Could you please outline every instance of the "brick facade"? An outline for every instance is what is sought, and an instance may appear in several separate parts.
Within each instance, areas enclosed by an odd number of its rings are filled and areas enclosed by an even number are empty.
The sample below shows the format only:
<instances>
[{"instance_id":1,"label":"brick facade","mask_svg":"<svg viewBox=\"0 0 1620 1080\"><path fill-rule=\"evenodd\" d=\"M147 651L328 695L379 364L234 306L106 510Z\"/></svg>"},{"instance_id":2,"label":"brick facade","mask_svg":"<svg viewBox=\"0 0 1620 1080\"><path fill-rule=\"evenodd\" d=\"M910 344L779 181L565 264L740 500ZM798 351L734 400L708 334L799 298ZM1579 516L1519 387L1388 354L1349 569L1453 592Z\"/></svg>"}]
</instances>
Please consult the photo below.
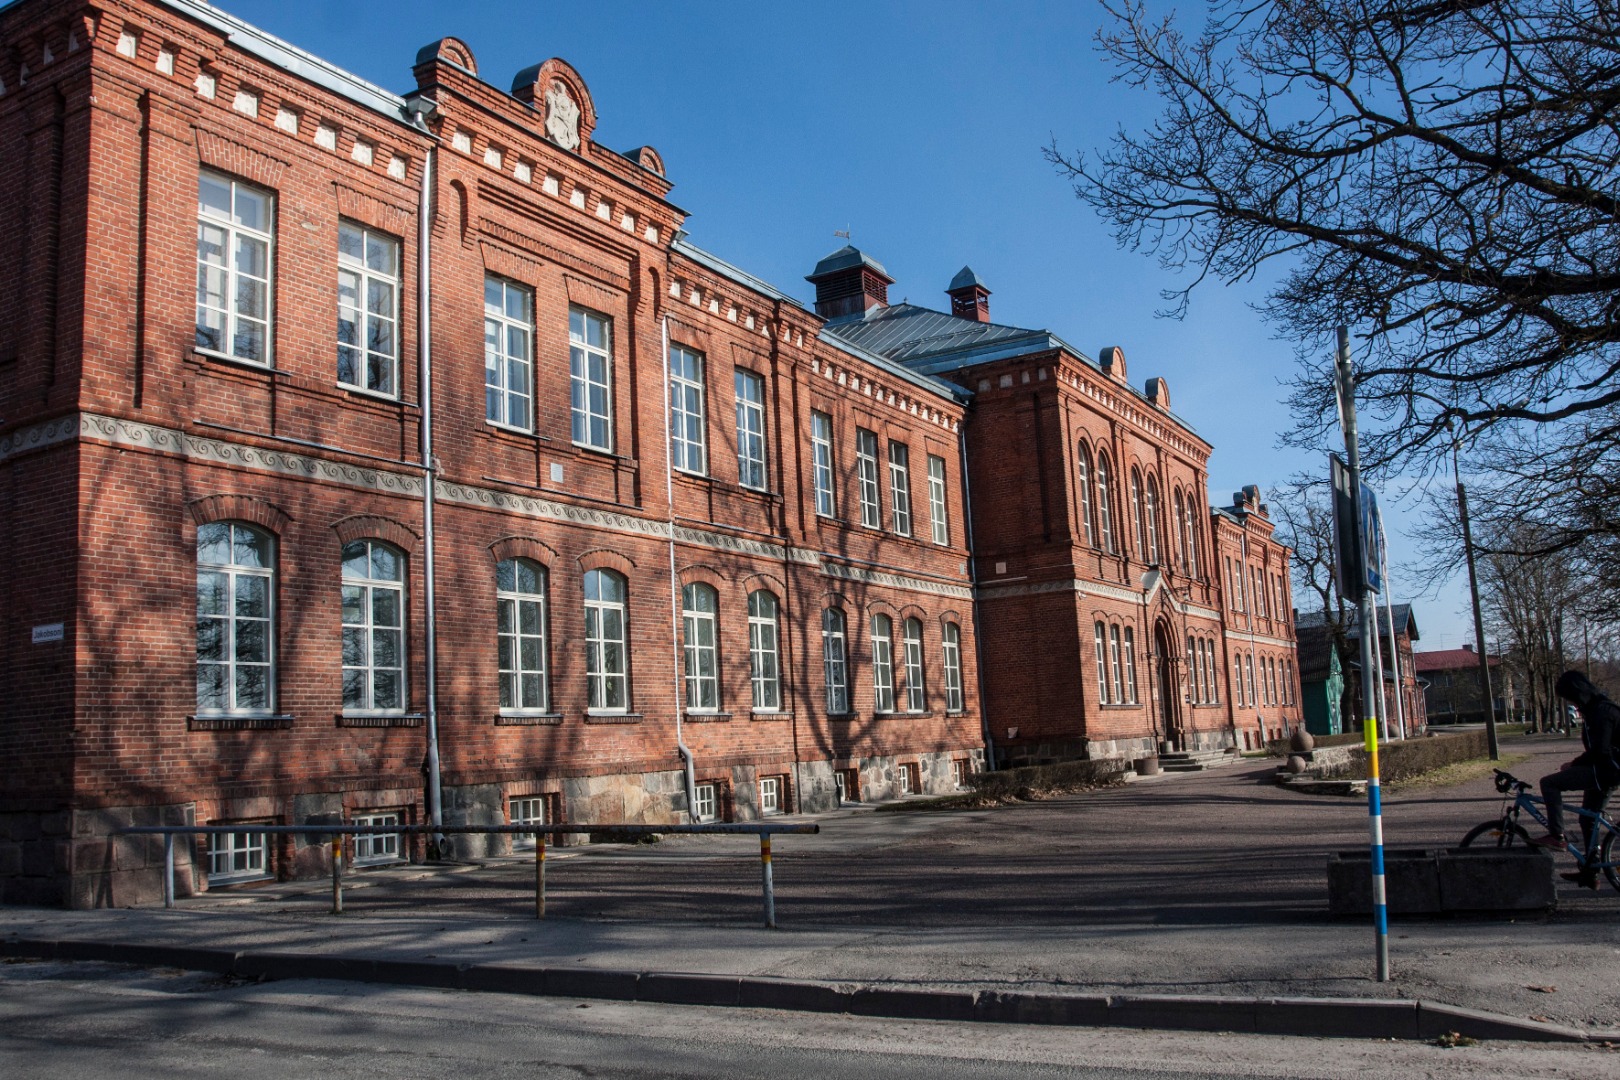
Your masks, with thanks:
<instances>
[{"instance_id":1,"label":"brick facade","mask_svg":"<svg viewBox=\"0 0 1620 1080\"><path fill-rule=\"evenodd\" d=\"M1229 704L1188 704L1183 652L1189 634L1230 648L1205 490L1208 447L1158 403L1073 351L1012 360L985 379L943 377L838 336L830 319L688 243L661 157L649 146L621 155L592 141L596 107L580 74L555 58L519 74L509 93L480 79L471 49L446 38L416 56L414 93L399 99L190 0L22 0L0 15L0 257L17 270L0 285L0 599L10 616L0 634L0 754L0 896L9 901L125 905L155 895L162 845L109 835L127 823L308 822L390 812L406 823L430 819L429 731L435 730L444 821L500 824L526 798L565 822L685 821L695 797L724 819L829 809L839 800L947 790L984 763L987 725L1004 759L1118 752L1161 740L1232 746L1248 720ZM1110 448L1120 469L1192 504L1201 572L1135 555L1105 553L1078 540L1073 449L1081 439ZM321 873L325 853L296 838L247 854L201 844L181 864L181 892L240 878ZM1097 707L1092 621L1133 628L1136 701ZM700 374L688 427L702 451L674 468L668 363L679 352ZM690 698L703 653L684 629L688 596L714 596L714 703ZM841 646L847 701L835 702L825 657ZM878 521L867 520L866 439L874 444ZM538 592L497 585L513 565L538 574ZM885 627L893 701L876 688ZM498 622L501 611L539 613L523 632ZM467 839L463 856L501 848Z\"/></svg>"}]
</instances>

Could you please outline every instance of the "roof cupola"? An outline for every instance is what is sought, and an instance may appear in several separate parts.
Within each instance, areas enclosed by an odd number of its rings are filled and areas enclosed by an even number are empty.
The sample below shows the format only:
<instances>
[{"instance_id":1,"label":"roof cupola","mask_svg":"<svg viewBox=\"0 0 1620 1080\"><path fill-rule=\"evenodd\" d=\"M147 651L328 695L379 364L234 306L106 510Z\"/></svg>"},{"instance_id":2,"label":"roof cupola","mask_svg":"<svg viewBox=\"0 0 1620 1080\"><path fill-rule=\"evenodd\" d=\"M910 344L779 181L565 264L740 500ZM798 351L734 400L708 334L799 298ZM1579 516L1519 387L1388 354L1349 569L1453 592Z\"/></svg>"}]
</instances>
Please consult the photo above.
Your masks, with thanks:
<instances>
[{"instance_id":1,"label":"roof cupola","mask_svg":"<svg viewBox=\"0 0 1620 1080\"><path fill-rule=\"evenodd\" d=\"M887 307L887 287L895 281L878 262L850 244L818 261L807 280L816 286L815 312L824 318L834 319L853 314L861 314L875 307Z\"/></svg>"},{"instance_id":2,"label":"roof cupola","mask_svg":"<svg viewBox=\"0 0 1620 1080\"><path fill-rule=\"evenodd\" d=\"M951 315L984 323L990 323L988 304L989 290L970 267L966 266L951 280L947 293L951 300Z\"/></svg>"}]
</instances>

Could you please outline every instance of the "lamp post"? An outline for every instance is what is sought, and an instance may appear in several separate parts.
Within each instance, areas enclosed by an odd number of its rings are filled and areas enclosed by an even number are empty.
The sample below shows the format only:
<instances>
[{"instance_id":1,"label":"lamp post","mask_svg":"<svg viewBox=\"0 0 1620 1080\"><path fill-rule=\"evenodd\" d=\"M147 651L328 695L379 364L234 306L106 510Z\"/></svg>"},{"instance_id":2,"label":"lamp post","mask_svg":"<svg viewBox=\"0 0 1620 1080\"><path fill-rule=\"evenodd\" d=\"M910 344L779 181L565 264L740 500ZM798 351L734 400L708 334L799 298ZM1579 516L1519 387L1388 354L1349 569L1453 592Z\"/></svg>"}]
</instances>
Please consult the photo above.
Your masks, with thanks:
<instances>
[{"instance_id":1,"label":"lamp post","mask_svg":"<svg viewBox=\"0 0 1620 1080\"><path fill-rule=\"evenodd\" d=\"M1492 761L1500 761L1500 754L1488 659L1482 621L1476 572L1465 487L1460 477L1459 456L1460 437L1452 439L1453 461L1460 521L1462 529L1474 624L1476 649L1479 660L1479 684L1485 710L1489 756Z\"/></svg>"}]
</instances>

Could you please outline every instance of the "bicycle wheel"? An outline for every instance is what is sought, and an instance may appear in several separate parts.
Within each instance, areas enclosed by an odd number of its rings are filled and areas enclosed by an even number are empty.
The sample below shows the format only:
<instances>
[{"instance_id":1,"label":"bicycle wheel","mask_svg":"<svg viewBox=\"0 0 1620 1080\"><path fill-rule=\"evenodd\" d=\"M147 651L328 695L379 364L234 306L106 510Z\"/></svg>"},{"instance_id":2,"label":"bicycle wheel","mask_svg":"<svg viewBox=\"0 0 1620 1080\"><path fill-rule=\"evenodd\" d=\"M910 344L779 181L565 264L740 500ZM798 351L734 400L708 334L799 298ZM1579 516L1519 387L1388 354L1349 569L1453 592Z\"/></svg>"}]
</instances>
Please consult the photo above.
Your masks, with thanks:
<instances>
[{"instance_id":1,"label":"bicycle wheel","mask_svg":"<svg viewBox=\"0 0 1620 1080\"><path fill-rule=\"evenodd\" d=\"M1510 847L1516 844L1529 845L1530 838L1528 832L1521 826L1515 823L1509 830L1504 830L1502 819L1493 819L1476 826L1467 833L1458 846L1463 849L1475 845L1477 840L1482 847Z\"/></svg>"},{"instance_id":2,"label":"bicycle wheel","mask_svg":"<svg viewBox=\"0 0 1620 1080\"><path fill-rule=\"evenodd\" d=\"M1603 873L1609 882L1616 890L1620 890L1620 867L1615 866L1615 860L1620 857L1620 850L1616 850L1617 833L1613 830L1608 830L1599 844L1598 857L1600 862L1604 864Z\"/></svg>"}]
</instances>

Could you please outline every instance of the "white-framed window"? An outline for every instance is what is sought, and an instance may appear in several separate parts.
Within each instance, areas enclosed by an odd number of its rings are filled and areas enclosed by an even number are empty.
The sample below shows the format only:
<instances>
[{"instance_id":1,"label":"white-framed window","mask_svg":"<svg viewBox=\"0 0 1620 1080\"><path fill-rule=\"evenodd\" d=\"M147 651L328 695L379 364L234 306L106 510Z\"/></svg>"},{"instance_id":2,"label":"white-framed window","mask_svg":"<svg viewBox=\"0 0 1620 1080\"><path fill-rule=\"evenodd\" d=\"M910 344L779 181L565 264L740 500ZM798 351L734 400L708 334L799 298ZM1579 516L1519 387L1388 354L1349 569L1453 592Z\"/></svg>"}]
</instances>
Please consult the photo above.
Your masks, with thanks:
<instances>
[{"instance_id":1,"label":"white-framed window","mask_svg":"<svg viewBox=\"0 0 1620 1080\"><path fill-rule=\"evenodd\" d=\"M1206 671L1209 680L1208 699L1212 704L1220 702L1217 661L1215 646L1213 640L1207 638L1204 643L1206 652Z\"/></svg>"},{"instance_id":2,"label":"white-framed window","mask_svg":"<svg viewBox=\"0 0 1620 1080\"><path fill-rule=\"evenodd\" d=\"M499 562L496 569L497 603L498 665L500 683L499 706L503 712L545 712L549 706L549 694L546 633L547 621L546 601L547 581L545 568L530 559L514 558Z\"/></svg>"},{"instance_id":3,"label":"white-framed window","mask_svg":"<svg viewBox=\"0 0 1620 1080\"><path fill-rule=\"evenodd\" d=\"M1097 546L1097 541L1091 499L1091 457L1087 446L1083 442L1078 445L1076 473L1077 498L1080 504L1082 524L1085 542L1089 546Z\"/></svg>"},{"instance_id":4,"label":"white-framed window","mask_svg":"<svg viewBox=\"0 0 1620 1080\"><path fill-rule=\"evenodd\" d=\"M380 541L365 539L347 543L342 550L342 611L343 709L348 712L403 712L406 698L404 642L404 558L396 549Z\"/></svg>"},{"instance_id":5,"label":"white-framed window","mask_svg":"<svg viewBox=\"0 0 1620 1080\"><path fill-rule=\"evenodd\" d=\"M1111 700L1117 704L1126 702L1124 691L1121 658L1120 628L1116 625L1110 625L1109 629Z\"/></svg>"},{"instance_id":6,"label":"white-framed window","mask_svg":"<svg viewBox=\"0 0 1620 1080\"><path fill-rule=\"evenodd\" d=\"M1107 666L1107 631L1105 623L1100 620L1094 623L1094 638L1100 703L1105 705L1110 703L1110 683Z\"/></svg>"},{"instance_id":7,"label":"white-framed window","mask_svg":"<svg viewBox=\"0 0 1620 1080\"><path fill-rule=\"evenodd\" d=\"M821 516L832 517L836 515L836 503L834 491L832 420L829 415L818 411L811 411L812 462L812 478L816 513Z\"/></svg>"},{"instance_id":8,"label":"white-framed window","mask_svg":"<svg viewBox=\"0 0 1620 1080\"><path fill-rule=\"evenodd\" d=\"M1242 660L1240 655L1233 653L1234 694L1235 704L1240 707L1246 705L1246 700L1243 692L1242 673Z\"/></svg>"},{"instance_id":9,"label":"white-framed window","mask_svg":"<svg viewBox=\"0 0 1620 1080\"><path fill-rule=\"evenodd\" d=\"M1190 703L1198 704L1203 702L1200 674L1202 656L1196 640L1189 634L1186 639L1186 652L1188 668L1185 700Z\"/></svg>"},{"instance_id":10,"label":"white-framed window","mask_svg":"<svg viewBox=\"0 0 1620 1080\"><path fill-rule=\"evenodd\" d=\"M760 811L763 816L777 815L783 812L782 787L782 778L775 776L759 778L759 791Z\"/></svg>"},{"instance_id":11,"label":"white-framed window","mask_svg":"<svg viewBox=\"0 0 1620 1080\"><path fill-rule=\"evenodd\" d=\"M847 659L847 639L845 614L840 608L828 607L823 610L822 629L824 661L824 676L827 712L831 715L842 715L850 712Z\"/></svg>"},{"instance_id":12,"label":"white-framed window","mask_svg":"<svg viewBox=\"0 0 1620 1080\"><path fill-rule=\"evenodd\" d=\"M275 676L274 607L274 539L267 533L239 522L220 522L198 526L197 544L196 680L198 713L214 714L266 714L274 709Z\"/></svg>"},{"instance_id":13,"label":"white-framed window","mask_svg":"<svg viewBox=\"0 0 1620 1080\"><path fill-rule=\"evenodd\" d=\"M527 288L493 275L485 275L485 298L486 420L497 425L528 431L532 422L532 392L533 292Z\"/></svg>"},{"instance_id":14,"label":"white-framed window","mask_svg":"<svg viewBox=\"0 0 1620 1080\"><path fill-rule=\"evenodd\" d=\"M781 708L780 671L778 640L778 602L775 595L765 590L756 590L748 596L750 655L750 668L753 709L763 711L776 711Z\"/></svg>"},{"instance_id":15,"label":"white-framed window","mask_svg":"<svg viewBox=\"0 0 1620 1080\"><path fill-rule=\"evenodd\" d=\"M204 170L199 173L197 312L195 344L200 349L267 367L272 364L271 318L274 196L224 175Z\"/></svg>"},{"instance_id":16,"label":"white-framed window","mask_svg":"<svg viewBox=\"0 0 1620 1080\"><path fill-rule=\"evenodd\" d=\"M971 774L971 762L967 759L953 759L951 763L953 785L959 789L967 787L969 778Z\"/></svg>"},{"instance_id":17,"label":"white-framed window","mask_svg":"<svg viewBox=\"0 0 1620 1080\"><path fill-rule=\"evenodd\" d=\"M611 380L612 355L611 324L606 316L578 307L569 307L570 327L571 427L573 443L607 453L613 451Z\"/></svg>"},{"instance_id":18,"label":"white-framed window","mask_svg":"<svg viewBox=\"0 0 1620 1080\"><path fill-rule=\"evenodd\" d=\"M399 394L398 296L400 285L400 245L397 239L369 228L344 221L339 223L338 268L338 383L393 397Z\"/></svg>"},{"instance_id":19,"label":"white-framed window","mask_svg":"<svg viewBox=\"0 0 1620 1080\"><path fill-rule=\"evenodd\" d=\"M1251 574L1252 594L1254 598L1255 614L1262 619L1267 616L1266 603L1266 590L1264 586L1264 571L1259 567L1252 567Z\"/></svg>"},{"instance_id":20,"label":"white-framed window","mask_svg":"<svg viewBox=\"0 0 1620 1080\"><path fill-rule=\"evenodd\" d=\"M374 833L370 834L353 834L353 864L359 866L401 861L403 848L401 833ZM396 827L401 824L401 814L396 811L353 815L352 822L355 826Z\"/></svg>"},{"instance_id":21,"label":"white-framed window","mask_svg":"<svg viewBox=\"0 0 1620 1080\"><path fill-rule=\"evenodd\" d=\"M947 500L944 458L934 455L928 455L927 461L929 488L930 522L933 542L937 545L948 545L950 541L947 511Z\"/></svg>"},{"instance_id":22,"label":"white-framed window","mask_svg":"<svg viewBox=\"0 0 1620 1080\"><path fill-rule=\"evenodd\" d=\"M1147 549L1141 473L1133 466L1129 474L1129 490L1131 517L1134 528L1134 541L1136 553L1139 560L1147 562Z\"/></svg>"},{"instance_id":23,"label":"white-framed window","mask_svg":"<svg viewBox=\"0 0 1620 1080\"><path fill-rule=\"evenodd\" d=\"M905 796L917 793L919 789L918 778L916 772L917 766L907 763L903 763L896 766L896 775L897 795Z\"/></svg>"},{"instance_id":24,"label":"white-framed window","mask_svg":"<svg viewBox=\"0 0 1620 1080\"><path fill-rule=\"evenodd\" d=\"M508 823L512 825L547 825L547 816L546 797L542 795L512 796L508 800ZM532 848L535 844L535 837L531 835L514 834L512 838L514 848Z\"/></svg>"},{"instance_id":25,"label":"white-framed window","mask_svg":"<svg viewBox=\"0 0 1620 1080\"><path fill-rule=\"evenodd\" d=\"M942 640L942 656L947 712L959 713L965 710L965 701L961 661L960 628L955 622L946 622L943 627Z\"/></svg>"},{"instance_id":26,"label":"white-framed window","mask_svg":"<svg viewBox=\"0 0 1620 1080\"><path fill-rule=\"evenodd\" d=\"M718 597L715 588L703 583L691 583L682 588L682 609L685 688L685 705L689 712L711 712L719 709L718 680L718 634L717 623Z\"/></svg>"},{"instance_id":27,"label":"white-framed window","mask_svg":"<svg viewBox=\"0 0 1620 1080\"><path fill-rule=\"evenodd\" d=\"M865 527L877 529L881 527L880 493L878 475L878 441L875 432L857 427L857 470L861 519L861 524Z\"/></svg>"},{"instance_id":28,"label":"white-framed window","mask_svg":"<svg viewBox=\"0 0 1620 1080\"><path fill-rule=\"evenodd\" d=\"M737 369L735 375L737 450L739 470L739 481L743 486L765 491L767 483L765 428L764 378L753 372Z\"/></svg>"},{"instance_id":29,"label":"white-framed window","mask_svg":"<svg viewBox=\"0 0 1620 1080\"><path fill-rule=\"evenodd\" d=\"M893 531L900 536L911 536L911 504L909 492L909 449L905 444L890 440L888 451Z\"/></svg>"},{"instance_id":30,"label":"white-framed window","mask_svg":"<svg viewBox=\"0 0 1620 1080\"><path fill-rule=\"evenodd\" d=\"M234 831L226 833L216 833L208 835L208 876L210 884L222 884L236 881L259 880L270 877L269 843L267 833L248 831Z\"/></svg>"},{"instance_id":31,"label":"white-framed window","mask_svg":"<svg viewBox=\"0 0 1620 1080\"><path fill-rule=\"evenodd\" d=\"M707 474L705 407L704 358L701 353L675 344L670 350L670 423L672 467L680 471L700 475Z\"/></svg>"},{"instance_id":32,"label":"white-framed window","mask_svg":"<svg viewBox=\"0 0 1620 1080\"><path fill-rule=\"evenodd\" d=\"M1259 701L1256 691L1256 684L1253 653L1244 656L1246 679L1246 688L1247 698L1250 703L1258 705Z\"/></svg>"},{"instance_id":33,"label":"white-framed window","mask_svg":"<svg viewBox=\"0 0 1620 1080\"><path fill-rule=\"evenodd\" d=\"M887 615L878 614L873 616L871 623L871 644L874 693L874 711L880 713L894 712L895 706L892 657L892 623Z\"/></svg>"},{"instance_id":34,"label":"white-framed window","mask_svg":"<svg viewBox=\"0 0 1620 1080\"><path fill-rule=\"evenodd\" d=\"M1134 633L1132 627L1125 627L1123 631L1123 647L1125 702L1131 704L1138 703L1134 647Z\"/></svg>"},{"instance_id":35,"label":"white-framed window","mask_svg":"<svg viewBox=\"0 0 1620 1080\"><path fill-rule=\"evenodd\" d=\"M588 697L588 709L597 712L623 712L628 710L628 669L626 603L626 582L623 576L611 570L591 570L584 575Z\"/></svg>"},{"instance_id":36,"label":"white-framed window","mask_svg":"<svg viewBox=\"0 0 1620 1080\"><path fill-rule=\"evenodd\" d=\"M1099 451L1096 461L1096 493L1099 527L1103 549L1114 554L1117 550L1113 524L1110 485L1110 469L1108 460L1105 454Z\"/></svg>"},{"instance_id":37,"label":"white-framed window","mask_svg":"<svg viewBox=\"0 0 1620 1080\"><path fill-rule=\"evenodd\" d=\"M697 784L694 789L694 804L692 810L692 818L694 822L710 822L716 820L718 813L718 794L717 785L713 783Z\"/></svg>"},{"instance_id":38,"label":"white-framed window","mask_svg":"<svg viewBox=\"0 0 1620 1080\"><path fill-rule=\"evenodd\" d=\"M1194 526L1196 508L1189 492L1185 508L1186 550L1185 555L1187 562L1187 572L1190 577L1197 578L1199 574L1198 563L1198 535Z\"/></svg>"},{"instance_id":39,"label":"white-framed window","mask_svg":"<svg viewBox=\"0 0 1620 1080\"><path fill-rule=\"evenodd\" d=\"M1145 504L1144 508L1147 543L1147 558L1149 563L1156 565L1161 561L1158 524L1159 516L1159 493L1155 478L1150 474L1146 479Z\"/></svg>"},{"instance_id":40,"label":"white-framed window","mask_svg":"<svg viewBox=\"0 0 1620 1080\"><path fill-rule=\"evenodd\" d=\"M907 710L911 712L926 712L926 696L921 619L909 617L902 623L904 658L906 677Z\"/></svg>"}]
</instances>

